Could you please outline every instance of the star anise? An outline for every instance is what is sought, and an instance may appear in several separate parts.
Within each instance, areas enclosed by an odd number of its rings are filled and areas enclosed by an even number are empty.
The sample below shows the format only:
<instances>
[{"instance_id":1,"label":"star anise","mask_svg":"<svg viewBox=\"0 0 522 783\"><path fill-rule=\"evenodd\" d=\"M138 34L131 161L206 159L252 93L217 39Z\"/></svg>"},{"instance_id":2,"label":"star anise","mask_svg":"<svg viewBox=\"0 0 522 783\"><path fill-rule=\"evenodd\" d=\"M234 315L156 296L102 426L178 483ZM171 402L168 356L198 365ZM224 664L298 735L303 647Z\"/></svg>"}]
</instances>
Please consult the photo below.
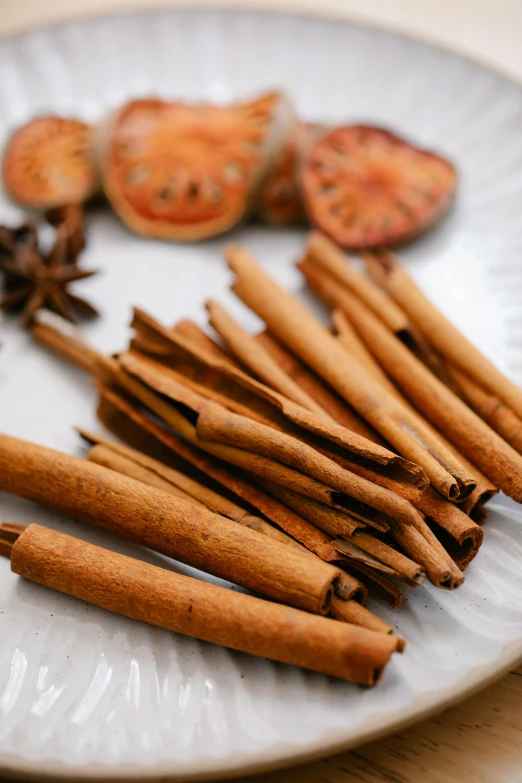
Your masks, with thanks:
<instances>
[{"instance_id":1,"label":"star anise","mask_svg":"<svg viewBox=\"0 0 522 783\"><path fill-rule=\"evenodd\" d=\"M98 314L95 308L86 300L71 293L68 288L69 284L92 276L95 272L80 269L76 264L80 245L79 236L83 236L83 221L79 227L77 214L73 222L70 215L56 225L56 234L53 246L47 255L38 248L37 232L33 226L24 226L17 229L0 228L0 268L4 274L4 293L0 306L7 311L21 311L21 324L27 327L38 309L45 307L72 321L76 321L76 316L91 317Z\"/></svg>"}]
</instances>

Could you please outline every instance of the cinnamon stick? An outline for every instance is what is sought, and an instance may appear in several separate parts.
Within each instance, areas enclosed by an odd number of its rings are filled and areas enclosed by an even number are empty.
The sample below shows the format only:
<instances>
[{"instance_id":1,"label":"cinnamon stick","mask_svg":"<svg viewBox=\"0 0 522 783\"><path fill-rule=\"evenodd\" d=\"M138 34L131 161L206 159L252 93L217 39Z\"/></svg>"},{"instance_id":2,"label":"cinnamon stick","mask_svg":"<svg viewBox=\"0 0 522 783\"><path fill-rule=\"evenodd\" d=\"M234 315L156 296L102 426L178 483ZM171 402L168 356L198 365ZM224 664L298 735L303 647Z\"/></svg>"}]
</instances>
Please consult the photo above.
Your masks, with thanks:
<instances>
[{"instance_id":1,"label":"cinnamon stick","mask_svg":"<svg viewBox=\"0 0 522 783\"><path fill-rule=\"evenodd\" d=\"M434 514L435 507L431 504L429 511L423 506L422 501L433 495L433 487L428 492L424 492L421 498L415 504L428 514L457 541L460 551L460 555L452 544L453 551L460 566L464 561L467 565L476 554L482 540L479 533L461 519L458 523L459 511L444 502L437 492L436 518ZM332 317L344 346L356 356L386 389L400 400L403 405L410 405L385 373L361 340L346 316L344 310L334 310ZM475 490L459 504L461 511L470 514L475 521L483 515L482 506L498 491L493 483L471 462L439 433L439 436L446 447L451 450L473 477L476 482ZM339 300L344 307L349 310L350 301ZM465 529L471 531L462 537Z\"/></svg>"},{"instance_id":2,"label":"cinnamon stick","mask_svg":"<svg viewBox=\"0 0 522 783\"><path fill-rule=\"evenodd\" d=\"M143 311L136 309L132 324L141 336L157 340L172 351L167 370L148 359L148 383L155 377L164 389L168 378L187 386L200 395L218 402L229 409L303 440L342 466L411 500L418 496L427 485L427 478L419 467L347 429L331 422L325 422L324 417L305 409L272 389L261 384L245 374L202 355L190 344L173 335ZM145 359L130 352L135 361ZM133 340L132 347L140 342ZM120 357L123 362L128 354ZM158 380L158 372L164 373Z\"/></svg>"},{"instance_id":3,"label":"cinnamon stick","mask_svg":"<svg viewBox=\"0 0 522 783\"><path fill-rule=\"evenodd\" d=\"M392 653L403 649L404 641L392 636L332 620L235 592L135 560L38 525L30 525L15 541L11 554L11 568L13 572L38 583L122 615L176 632L245 652L300 666L334 676L370 685L376 683Z\"/></svg>"},{"instance_id":4,"label":"cinnamon stick","mask_svg":"<svg viewBox=\"0 0 522 783\"><path fill-rule=\"evenodd\" d=\"M350 508L356 517L361 513L363 519L368 515L367 506L406 524L412 524L415 513L412 505L395 494L341 468L335 463L305 444L283 433L274 432L271 428L232 413L215 405L209 405L202 408L199 414L196 428L198 435L206 444L211 441L238 447L254 454L268 457L272 454L280 463L299 470L341 493L350 497L355 503L330 495L333 505L342 505ZM363 504L364 509L360 513L357 503ZM273 479L284 486L284 482Z\"/></svg>"},{"instance_id":5,"label":"cinnamon stick","mask_svg":"<svg viewBox=\"0 0 522 783\"><path fill-rule=\"evenodd\" d=\"M522 417L522 390L508 378L490 361L450 322L422 292L402 267L395 255L386 250L365 259L369 274L404 310L420 332L425 336L444 357L454 363L485 389L501 398L506 405L512 409L517 416Z\"/></svg>"},{"instance_id":6,"label":"cinnamon stick","mask_svg":"<svg viewBox=\"0 0 522 783\"><path fill-rule=\"evenodd\" d=\"M39 309L33 316L32 336L39 342L52 350L70 363L89 373L94 373L98 353L86 343L80 331L70 322L50 311L45 309Z\"/></svg>"},{"instance_id":7,"label":"cinnamon stick","mask_svg":"<svg viewBox=\"0 0 522 783\"><path fill-rule=\"evenodd\" d=\"M429 488L418 503L418 508L425 513L428 518L435 523L436 527L435 531L438 538L442 538L444 546L455 563L462 569L466 568L478 552L484 538L484 533L480 526L463 512L461 508L444 500L433 488Z\"/></svg>"},{"instance_id":8,"label":"cinnamon stick","mask_svg":"<svg viewBox=\"0 0 522 783\"><path fill-rule=\"evenodd\" d=\"M393 634L393 628L387 623L371 612L365 607L354 601L343 601L335 596L328 616L336 620L345 622L385 634Z\"/></svg>"},{"instance_id":9,"label":"cinnamon stick","mask_svg":"<svg viewBox=\"0 0 522 783\"><path fill-rule=\"evenodd\" d=\"M115 422L114 410L116 410L148 437L152 436L160 443L182 457L239 497L253 506L270 520L326 562L330 563L338 561L338 555L325 535L303 518L241 477L237 471L231 472L226 464L214 459L198 449L185 442L150 419L131 402L113 389L101 387L102 400L97 412L101 421L114 434L126 441L128 425L122 425L120 419Z\"/></svg>"},{"instance_id":10,"label":"cinnamon stick","mask_svg":"<svg viewBox=\"0 0 522 783\"><path fill-rule=\"evenodd\" d=\"M99 525L181 561L281 601L319 613L327 612L333 591L332 583L339 574L337 569L283 545L207 510L92 463L5 435L0 435L0 489L50 507L84 521Z\"/></svg>"},{"instance_id":11,"label":"cinnamon stick","mask_svg":"<svg viewBox=\"0 0 522 783\"><path fill-rule=\"evenodd\" d=\"M448 369L461 391L464 398L477 414L508 443L520 454L522 454L522 420L496 395L486 390L468 375L455 366L450 365Z\"/></svg>"},{"instance_id":12,"label":"cinnamon stick","mask_svg":"<svg viewBox=\"0 0 522 783\"><path fill-rule=\"evenodd\" d=\"M405 347L360 300L345 291L344 296L350 301L349 314L350 321L374 356L410 399L438 429L452 441L499 487L508 495L518 502L522 502L522 457L495 432L460 399L426 368L424 364Z\"/></svg>"},{"instance_id":13,"label":"cinnamon stick","mask_svg":"<svg viewBox=\"0 0 522 783\"><path fill-rule=\"evenodd\" d=\"M471 477L454 458L411 412L404 408L389 394L378 386L370 374L354 360L328 331L298 302L269 278L246 252L238 248L230 248L227 253L229 265L237 276L232 290L255 312L262 318L272 332L322 376L402 454L423 467L431 481L444 496L455 499L472 491L474 484ZM451 467L451 474L445 466Z\"/></svg>"},{"instance_id":14,"label":"cinnamon stick","mask_svg":"<svg viewBox=\"0 0 522 783\"><path fill-rule=\"evenodd\" d=\"M243 330L240 326L217 301L211 299L206 302L206 308L209 314L209 323L224 341L233 355L237 357L250 371L257 378L295 402L310 410L315 411L318 415L329 416L301 387L282 371L280 367L255 339Z\"/></svg>"}]
</instances>

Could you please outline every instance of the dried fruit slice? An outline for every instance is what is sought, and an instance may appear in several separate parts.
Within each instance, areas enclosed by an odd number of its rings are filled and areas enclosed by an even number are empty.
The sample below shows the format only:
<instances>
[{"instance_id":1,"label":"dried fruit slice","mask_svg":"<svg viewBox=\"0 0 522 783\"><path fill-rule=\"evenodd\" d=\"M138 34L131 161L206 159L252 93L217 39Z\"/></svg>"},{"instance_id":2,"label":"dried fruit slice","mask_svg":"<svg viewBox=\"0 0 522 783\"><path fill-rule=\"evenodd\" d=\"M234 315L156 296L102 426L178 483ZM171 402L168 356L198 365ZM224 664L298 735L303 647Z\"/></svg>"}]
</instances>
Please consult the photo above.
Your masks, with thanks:
<instances>
[{"instance_id":1,"label":"dried fruit slice","mask_svg":"<svg viewBox=\"0 0 522 783\"><path fill-rule=\"evenodd\" d=\"M289 225L303 223L306 217L298 177L298 171L299 165L304 155L309 148L325 131L324 126L302 122L296 122L278 160L261 188L256 204L256 213L261 220L272 225Z\"/></svg>"},{"instance_id":2,"label":"dried fruit slice","mask_svg":"<svg viewBox=\"0 0 522 783\"><path fill-rule=\"evenodd\" d=\"M347 126L338 128L322 137L310 150L303 165L302 178L305 205L311 221L339 244L348 248L365 248L401 244L424 231L439 219L451 206L457 183L457 174L449 162L433 153L422 150L385 130L367 126Z\"/></svg>"},{"instance_id":3,"label":"dried fruit slice","mask_svg":"<svg viewBox=\"0 0 522 783\"><path fill-rule=\"evenodd\" d=\"M133 101L121 109L109 122L101 139L102 170L105 192L113 207L125 223L142 235L169 239L196 240L222 233L237 224L249 208L257 188L286 140L292 121L292 115L287 99L278 93L270 93L253 102L238 104L226 108L205 104L169 103L154 99Z\"/></svg>"},{"instance_id":4,"label":"dried fruit slice","mask_svg":"<svg viewBox=\"0 0 522 783\"><path fill-rule=\"evenodd\" d=\"M98 186L98 177L95 165L93 142L93 129L88 125L75 119L67 119L55 116L47 116L35 119L22 127L13 134L6 148L3 159L3 179L6 190L13 199L22 205L34 208L49 209L67 204L80 204L94 193Z\"/></svg>"}]
</instances>

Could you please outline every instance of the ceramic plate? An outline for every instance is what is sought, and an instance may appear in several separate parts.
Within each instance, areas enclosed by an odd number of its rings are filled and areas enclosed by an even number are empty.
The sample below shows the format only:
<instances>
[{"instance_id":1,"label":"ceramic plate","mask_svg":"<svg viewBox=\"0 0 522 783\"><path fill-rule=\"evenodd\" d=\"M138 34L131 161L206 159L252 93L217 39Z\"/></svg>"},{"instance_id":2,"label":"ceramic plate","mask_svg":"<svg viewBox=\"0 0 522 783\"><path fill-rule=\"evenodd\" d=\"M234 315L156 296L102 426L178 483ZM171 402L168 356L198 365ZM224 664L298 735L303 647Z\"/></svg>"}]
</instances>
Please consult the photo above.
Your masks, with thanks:
<instances>
[{"instance_id":1,"label":"ceramic plate","mask_svg":"<svg viewBox=\"0 0 522 783\"><path fill-rule=\"evenodd\" d=\"M5 771L91 778L214 777L282 765L354 745L444 706L499 675L522 654L522 512L512 503L501 497L492 502L485 542L461 589L450 595L427 586L409 592L401 611L379 610L409 642L405 656L395 656L378 688L366 689L216 647L123 619L14 577L6 560L0 562L0 767ZM171 11L102 19L39 30L0 43L0 131L3 142L11 130L38 113L57 112L94 122L129 97L156 93L168 97L226 101L277 86L288 88L302 117L329 122L365 120L393 128L421 145L438 149L458 163L462 184L455 210L441 226L403 253L412 274L456 324L505 370L521 382L522 186L522 88L458 56L400 36L335 21L252 13ZM210 295L221 298L249 329L257 324L227 290L229 279L221 254L230 237L187 247L143 240L128 233L107 209L92 215L84 264L102 271L77 287L101 309L103 317L86 329L89 339L108 353L125 345L133 302L169 323L185 315L204 323L202 303ZM36 346L11 322L4 324L0 357L0 430L74 453L83 453L72 425L95 428L95 394L87 378ZM232 239L245 243L280 282L306 298L292 264L304 241L300 231L244 227ZM186 574L192 570L104 534L7 496L0 497L0 518L23 523L36 521ZM22 215L2 197L0 222L11 223Z\"/></svg>"}]
</instances>

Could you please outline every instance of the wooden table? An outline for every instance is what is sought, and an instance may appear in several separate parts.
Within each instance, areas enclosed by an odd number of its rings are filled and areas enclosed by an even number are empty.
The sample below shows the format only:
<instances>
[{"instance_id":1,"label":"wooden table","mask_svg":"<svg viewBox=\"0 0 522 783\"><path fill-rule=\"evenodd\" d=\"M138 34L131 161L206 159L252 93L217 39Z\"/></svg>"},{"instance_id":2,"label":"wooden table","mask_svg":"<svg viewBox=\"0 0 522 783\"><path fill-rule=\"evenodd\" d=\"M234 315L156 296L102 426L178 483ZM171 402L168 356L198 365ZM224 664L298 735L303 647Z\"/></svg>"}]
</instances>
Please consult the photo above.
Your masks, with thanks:
<instances>
[{"instance_id":1,"label":"wooden table","mask_svg":"<svg viewBox=\"0 0 522 783\"><path fill-rule=\"evenodd\" d=\"M516 783L522 780L522 666L481 693L453 708L413 727L347 753L293 769L242 779L240 783L402 783ZM438 3L414 0L344 0L245 0L206 0L206 5L260 6L330 12L409 32L464 51L522 81L522 0L444 0ZM0 0L0 32L8 32L64 18L123 9L169 5L165 0ZM203 3L186 0L186 7Z\"/></svg>"}]
</instances>

